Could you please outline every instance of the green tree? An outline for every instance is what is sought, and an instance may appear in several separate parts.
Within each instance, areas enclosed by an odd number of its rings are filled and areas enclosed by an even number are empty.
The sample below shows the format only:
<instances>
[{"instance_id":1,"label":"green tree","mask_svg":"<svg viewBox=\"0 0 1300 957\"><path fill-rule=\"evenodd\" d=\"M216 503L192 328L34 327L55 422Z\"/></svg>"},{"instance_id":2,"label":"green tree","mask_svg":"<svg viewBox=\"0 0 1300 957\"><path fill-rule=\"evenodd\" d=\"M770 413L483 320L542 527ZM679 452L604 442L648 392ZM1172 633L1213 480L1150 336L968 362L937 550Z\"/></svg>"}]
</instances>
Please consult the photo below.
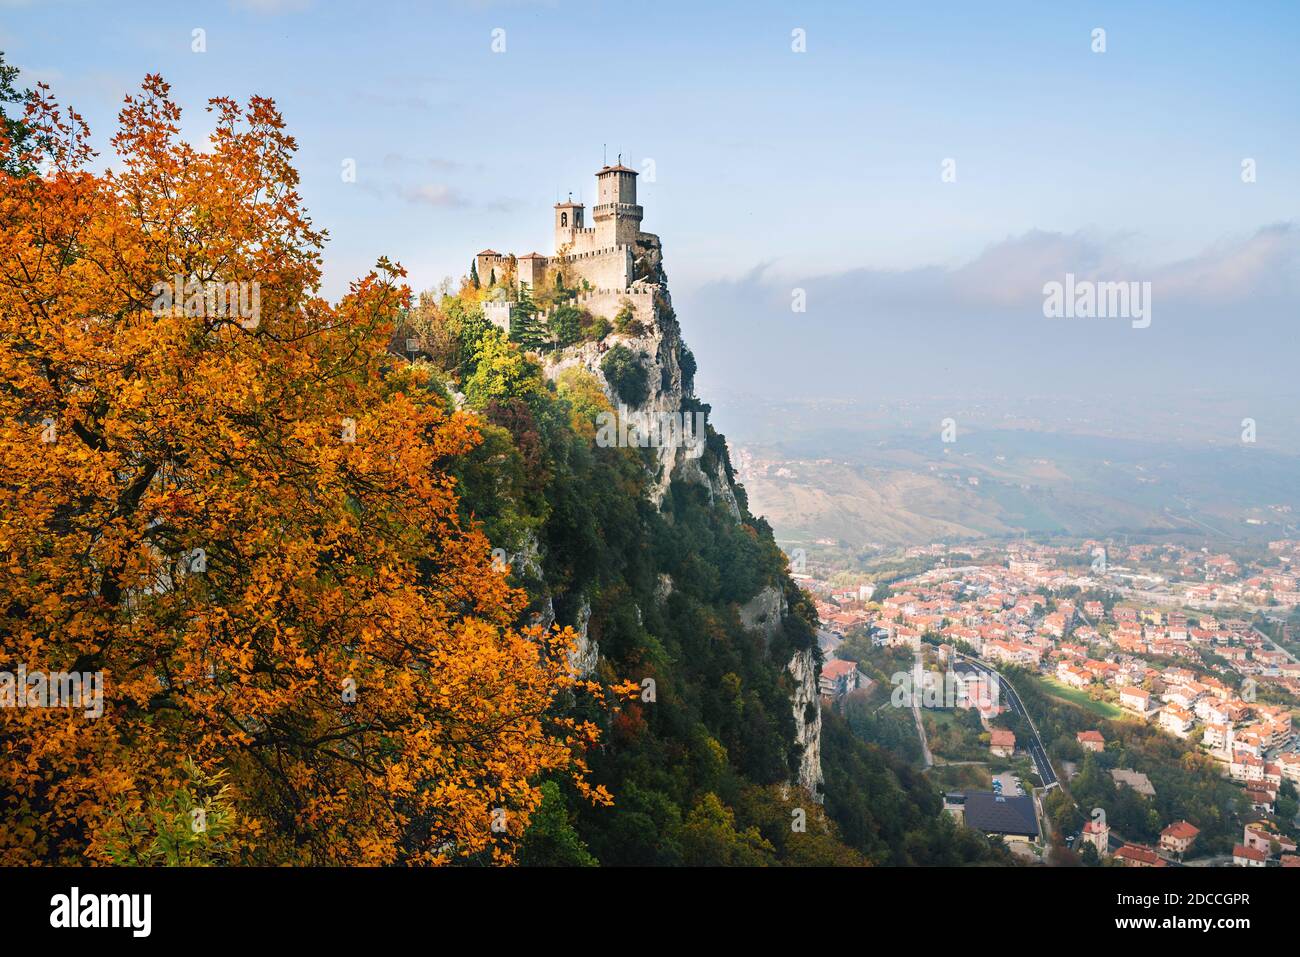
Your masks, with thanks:
<instances>
[{"instance_id":1,"label":"green tree","mask_svg":"<svg viewBox=\"0 0 1300 957\"><path fill-rule=\"evenodd\" d=\"M542 803L531 819L523 840L518 862L526 866L594 867L598 863L579 836L573 825L570 813L559 787L555 782L547 781L541 785Z\"/></svg>"},{"instance_id":2,"label":"green tree","mask_svg":"<svg viewBox=\"0 0 1300 957\"><path fill-rule=\"evenodd\" d=\"M542 375L536 363L505 338L499 330L493 328L486 331L480 341L477 365L465 384L465 393L472 406L484 409L491 400L496 399L503 401L518 397L527 399L545 391Z\"/></svg>"},{"instance_id":3,"label":"green tree","mask_svg":"<svg viewBox=\"0 0 1300 957\"><path fill-rule=\"evenodd\" d=\"M34 146L32 131L22 118L23 111L22 106L13 111L15 115L11 116L6 104L22 104L32 95L30 90L19 91L14 85L19 72L18 68L5 64L4 52L0 50L0 147L4 152L0 156L0 171L13 176L24 176L34 172L34 167L22 160L21 154Z\"/></svg>"},{"instance_id":4,"label":"green tree","mask_svg":"<svg viewBox=\"0 0 1300 957\"><path fill-rule=\"evenodd\" d=\"M548 328L552 339L559 347L567 346L581 341L584 337L584 319L587 318L581 309L567 304L558 307L551 315Z\"/></svg>"},{"instance_id":5,"label":"green tree","mask_svg":"<svg viewBox=\"0 0 1300 957\"><path fill-rule=\"evenodd\" d=\"M620 344L610 349L601 362L601 369L610 385L622 402L631 407L640 406L648 397L648 374L637 353Z\"/></svg>"},{"instance_id":6,"label":"green tree","mask_svg":"<svg viewBox=\"0 0 1300 957\"><path fill-rule=\"evenodd\" d=\"M545 342L545 336L537 316L538 306L531 294L528 284L521 282L515 305L511 307L510 339L528 348L537 348Z\"/></svg>"},{"instance_id":7,"label":"green tree","mask_svg":"<svg viewBox=\"0 0 1300 957\"><path fill-rule=\"evenodd\" d=\"M734 811L723 804L714 792L706 792L694 807L683 825L680 837L684 864L696 866L753 866L771 863L774 850L755 827L737 831Z\"/></svg>"},{"instance_id":8,"label":"green tree","mask_svg":"<svg viewBox=\"0 0 1300 957\"><path fill-rule=\"evenodd\" d=\"M614 324L615 331L622 335L628 335L634 337L645 335L645 327L640 321L635 319L634 307L630 300L624 299L621 304L621 308L615 317Z\"/></svg>"},{"instance_id":9,"label":"green tree","mask_svg":"<svg viewBox=\"0 0 1300 957\"><path fill-rule=\"evenodd\" d=\"M229 863L226 841L236 822L236 812L224 769L209 773L187 759L181 766L182 778L170 792L153 798L146 807L122 803L106 832L105 843L112 863L123 866L209 866Z\"/></svg>"}]
</instances>

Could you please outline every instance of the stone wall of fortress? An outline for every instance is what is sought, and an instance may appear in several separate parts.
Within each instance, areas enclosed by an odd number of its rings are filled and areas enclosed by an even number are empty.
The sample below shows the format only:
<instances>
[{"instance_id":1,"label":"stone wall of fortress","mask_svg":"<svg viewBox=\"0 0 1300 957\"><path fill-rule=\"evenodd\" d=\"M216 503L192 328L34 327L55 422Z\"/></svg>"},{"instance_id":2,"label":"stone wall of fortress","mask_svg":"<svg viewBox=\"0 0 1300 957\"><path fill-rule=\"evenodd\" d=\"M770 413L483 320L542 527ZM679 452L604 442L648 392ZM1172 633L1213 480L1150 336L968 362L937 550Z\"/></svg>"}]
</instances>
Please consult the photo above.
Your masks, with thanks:
<instances>
[{"instance_id":1,"label":"stone wall of fortress","mask_svg":"<svg viewBox=\"0 0 1300 957\"><path fill-rule=\"evenodd\" d=\"M654 295L657 287L634 287L630 288L599 288L588 293L580 293L574 303L589 312L594 316L603 317L612 321L622 308L625 300L633 305L634 318L646 325L652 324L654 315Z\"/></svg>"},{"instance_id":2,"label":"stone wall of fortress","mask_svg":"<svg viewBox=\"0 0 1300 957\"><path fill-rule=\"evenodd\" d=\"M599 247L594 226L570 231L571 237L568 242L569 251L574 254L579 253L596 251ZM558 237L557 242L563 241L564 237Z\"/></svg>"},{"instance_id":3,"label":"stone wall of fortress","mask_svg":"<svg viewBox=\"0 0 1300 957\"><path fill-rule=\"evenodd\" d=\"M598 250L574 252L562 257L553 257L549 262L553 268L561 268L565 275L565 285L571 288L580 288L584 279L593 289L611 289L624 288L630 284L632 277L632 248L626 244Z\"/></svg>"},{"instance_id":4,"label":"stone wall of fortress","mask_svg":"<svg viewBox=\"0 0 1300 957\"><path fill-rule=\"evenodd\" d=\"M653 326L657 286L639 286L624 288L598 288L586 293L579 293L573 301L574 305L589 312L593 316L602 317L612 322L627 303L632 306L633 318L647 327ZM509 334L511 323L511 309L514 303L506 301L484 301L483 306L484 317L491 323ZM536 313L544 324L548 323L555 307Z\"/></svg>"},{"instance_id":5,"label":"stone wall of fortress","mask_svg":"<svg viewBox=\"0 0 1300 957\"><path fill-rule=\"evenodd\" d=\"M581 288L584 280L592 289L617 289L627 287L632 282L633 248L629 245L617 245L604 248L570 252L566 255L531 259L518 259L516 266L516 279L526 282L536 291L554 286L556 269L561 269L565 277L565 285L570 288ZM510 261L507 256L477 256L477 269L482 283L487 284L494 274L499 281L506 276L510 268Z\"/></svg>"}]
</instances>

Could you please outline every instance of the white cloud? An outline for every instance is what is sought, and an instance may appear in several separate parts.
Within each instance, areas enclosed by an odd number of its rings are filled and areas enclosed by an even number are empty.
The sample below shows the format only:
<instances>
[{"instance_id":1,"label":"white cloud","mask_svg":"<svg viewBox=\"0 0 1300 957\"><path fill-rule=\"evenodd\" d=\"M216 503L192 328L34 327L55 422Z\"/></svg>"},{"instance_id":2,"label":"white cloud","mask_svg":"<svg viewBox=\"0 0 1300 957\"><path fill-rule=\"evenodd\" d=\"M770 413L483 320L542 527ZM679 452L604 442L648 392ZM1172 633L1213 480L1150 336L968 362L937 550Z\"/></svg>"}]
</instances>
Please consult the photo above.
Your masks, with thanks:
<instances>
[{"instance_id":1,"label":"white cloud","mask_svg":"<svg viewBox=\"0 0 1300 957\"><path fill-rule=\"evenodd\" d=\"M242 10L265 15L271 15L304 11L311 6L311 0L231 0L230 4L233 9Z\"/></svg>"},{"instance_id":2,"label":"white cloud","mask_svg":"<svg viewBox=\"0 0 1300 957\"><path fill-rule=\"evenodd\" d=\"M1109 388L1124 396L1161 389L1182 390L1212 385L1244 394L1293 389L1300 356L1295 330L1295 303L1300 297L1300 224L1285 222L1263 226L1248 236L1228 238L1187 259L1155 262L1132 255L1137 236L1031 231L992 244L968 262L900 270L864 268L819 275L797 275L765 262L736 280L712 282L676 291L684 328L712 382L739 390L758 382L783 382L788 391L812 394L856 389L865 394L923 392L942 387L1010 393L1038 390L1078 395ZM1151 326L1135 330L1128 321L1044 319L1042 286L1070 272L1080 279L1152 283ZM791 296L794 288L806 290L807 313L792 313Z\"/></svg>"},{"instance_id":3,"label":"white cloud","mask_svg":"<svg viewBox=\"0 0 1300 957\"><path fill-rule=\"evenodd\" d=\"M426 184L424 185L401 187L398 192L409 202L439 207L463 207L470 204L454 189L444 184Z\"/></svg>"}]
</instances>

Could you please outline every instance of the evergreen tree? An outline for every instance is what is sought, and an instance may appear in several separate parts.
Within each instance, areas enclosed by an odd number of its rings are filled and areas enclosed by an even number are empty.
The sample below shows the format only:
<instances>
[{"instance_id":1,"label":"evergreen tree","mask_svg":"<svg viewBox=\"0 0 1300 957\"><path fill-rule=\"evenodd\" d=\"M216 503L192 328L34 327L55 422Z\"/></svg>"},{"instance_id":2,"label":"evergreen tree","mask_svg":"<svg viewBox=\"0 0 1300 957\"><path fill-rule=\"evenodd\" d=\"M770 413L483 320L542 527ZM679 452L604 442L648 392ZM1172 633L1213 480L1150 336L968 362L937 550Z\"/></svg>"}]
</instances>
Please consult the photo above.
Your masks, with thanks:
<instances>
[{"instance_id":1,"label":"evergreen tree","mask_svg":"<svg viewBox=\"0 0 1300 957\"><path fill-rule=\"evenodd\" d=\"M19 73L18 68L6 65L3 51L0 51L0 130L4 138L8 140L9 155L0 162L0 170L15 176L30 175L35 170L28 164L24 164L18 158L19 154L31 148L33 132L21 118L24 112L21 105L31 94L30 90L18 91L13 84ZM5 104L19 104L11 118ZM48 145L48 137L41 141L43 145Z\"/></svg>"},{"instance_id":2,"label":"evergreen tree","mask_svg":"<svg viewBox=\"0 0 1300 957\"><path fill-rule=\"evenodd\" d=\"M551 780L541 784L542 804L534 814L525 833L520 855L520 863L526 866L590 867L597 866L597 862L579 836L573 825L568 807L557 784Z\"/></svg>"},{"instance_id":3,"label":"evergreen tree","mask_svg":"<svg viewBox=\"0 0 1300 957\"><path fill-rule=\"evenodd\" d=\"M538 306L532 297L528 284L520 282L515 305L511 308L510 339L528 348L537 348L546 341L544 330L537 318Z\"/></svg>"}]
</instances>

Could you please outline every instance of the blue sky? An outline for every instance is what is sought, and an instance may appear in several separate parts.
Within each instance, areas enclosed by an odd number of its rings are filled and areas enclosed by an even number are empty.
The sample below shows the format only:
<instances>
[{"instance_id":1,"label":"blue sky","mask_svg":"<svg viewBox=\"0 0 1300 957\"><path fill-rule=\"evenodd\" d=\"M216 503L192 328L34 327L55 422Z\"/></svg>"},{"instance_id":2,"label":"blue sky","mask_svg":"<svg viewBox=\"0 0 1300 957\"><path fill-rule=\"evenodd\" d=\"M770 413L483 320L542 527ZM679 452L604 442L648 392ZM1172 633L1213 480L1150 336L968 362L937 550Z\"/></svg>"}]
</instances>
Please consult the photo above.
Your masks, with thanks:
<instances>
[{"instance_id":1,"label":"blue sky","mask_svg":"<svg viewBox=\"0 0 1300 957\"><path fill-rule=\"evenodd\" d=\"M590 200L603 146L637 169L654 160L655 181L640 184L646 229L661 234L683 325L701 360L702 384L740 391L780 374L825 389L811 344L839 342L829 371L851 375L854 352L878 362L894 331L940 309L947 316L1036 308L1032 298L1008 304L996 284L1034 288L1039 272L1082 264L1126 278L1183 277L1144 341L1112 331L1082 333L1089 356L1105 356L1120 342L1138 369L1174 380L1177 369L1160 367L1178 332L1170 311L1181 303L1242 324L1259 319L1254 347L1270 353L1265 377L1242 372L1242 387L1282 387L1286 367L1270 339L1293 329L1295 268L1300 194L1300 5L1292 3L528 3L426 3L305 0L153 4L80 0L0 0L0 46L29 83L40 78L84 112L105 148L122 95L155 70L171 82L196 139L208 130L201 105L211 95L274 97L299 141L303 196L318 225L329 229L325 292L336 295L383 254L403 262L418 286L464 270L478 249L550 252L550 204L569 190ZM1190 320L1179 363L1212 357L1224 345ZM809 313L795 326L787 309L792 285L809 288ZM910 364L901 340L893 372L916 378L934 363ZM890 310L861 308L882 282L894 298ZM751 319L769 334L737 349ZM191 53L191 30L206 29L207 53ZM1256 160L1258 182L1242 184L1239 163ZM357 160L357 183L340 181L344 158ZM1107 52L1092 53L1090 33L1105 28ZM790 50L794 28L806 30L807 53ZM956 160L957 182L941 182L940 163ZM506 52L491 52L493 29L505 29ZM1042 349L1073 349L1073 341L1052 339Z\"/></svg>"}]
</instances>

